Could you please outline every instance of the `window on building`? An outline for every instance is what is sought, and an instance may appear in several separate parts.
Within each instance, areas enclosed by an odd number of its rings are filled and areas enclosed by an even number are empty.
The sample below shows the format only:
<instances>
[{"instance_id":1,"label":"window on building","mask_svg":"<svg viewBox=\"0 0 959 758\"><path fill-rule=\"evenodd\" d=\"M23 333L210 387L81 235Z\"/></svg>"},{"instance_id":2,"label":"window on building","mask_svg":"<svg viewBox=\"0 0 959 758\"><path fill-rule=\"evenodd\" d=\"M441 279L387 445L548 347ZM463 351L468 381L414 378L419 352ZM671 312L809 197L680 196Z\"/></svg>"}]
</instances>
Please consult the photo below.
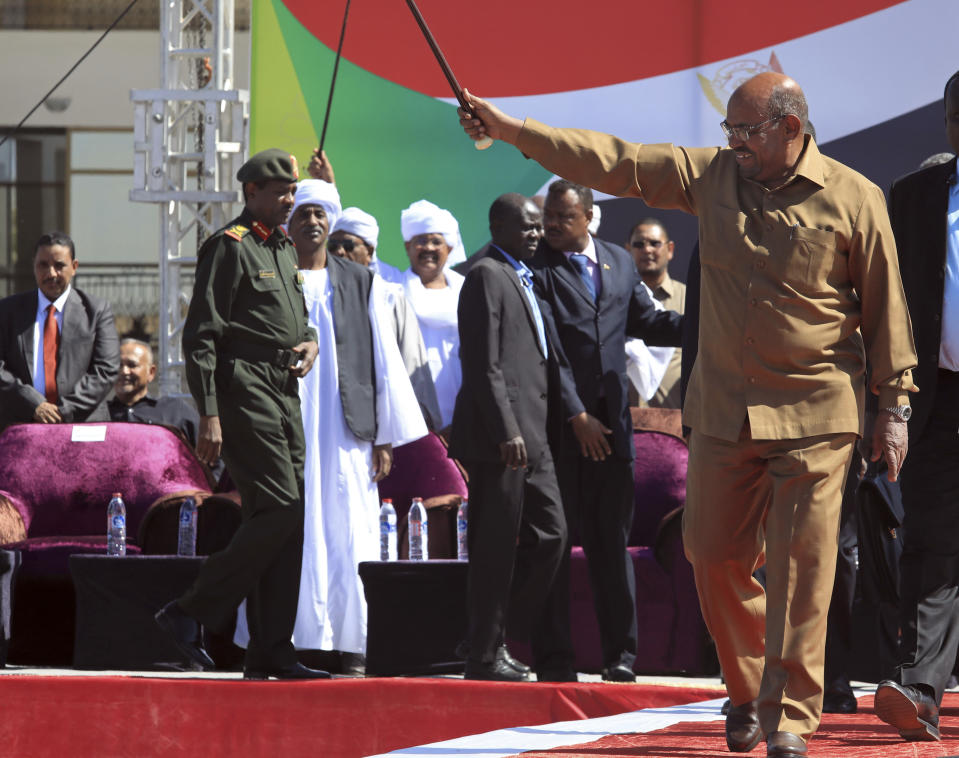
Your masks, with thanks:
<instances>
[{"instance_id":1,"label":"window on building","mask_svg":"<svg viewBox=\"0 0 959 758\"><path fill-rule=\"evenodd\" d=\"M0 146L0 297L29 288L35 284L32 269L33 249L37 239L45 232L64 228L66 219L65 198L66 152L66 134L64 130L36 130L24 129ZM0 131L0 139L5 133Z\"/></svg>"}]
</instances>

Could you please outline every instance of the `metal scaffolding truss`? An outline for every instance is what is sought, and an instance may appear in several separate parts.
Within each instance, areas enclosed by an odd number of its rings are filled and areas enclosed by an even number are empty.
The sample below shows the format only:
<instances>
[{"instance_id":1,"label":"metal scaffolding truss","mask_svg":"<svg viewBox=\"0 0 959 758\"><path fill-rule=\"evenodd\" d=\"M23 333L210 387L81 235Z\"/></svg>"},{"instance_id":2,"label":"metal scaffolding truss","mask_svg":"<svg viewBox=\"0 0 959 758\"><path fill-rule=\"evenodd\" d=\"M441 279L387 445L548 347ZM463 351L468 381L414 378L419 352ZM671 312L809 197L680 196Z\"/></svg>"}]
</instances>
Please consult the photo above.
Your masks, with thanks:
<instances>
[{"instance_id":1,"label":"metal scaffolding truss","mask_svg":"<svg viewBox=\"0 0 959 758\"><path fill-rule=\"evenodd\" d=\"M134 104L134 187L130 193L131 200L158 204L161 228L159 257L160 277L159 348L157 359L161 395L183 394L182 328L191 292L197 251L204 240L237 214L239 197L233 180L247 153L249 92L234 88L234 0L161 0L161 85L159 89L132 90L131 99Z\"/></svg>"}]
</instances>

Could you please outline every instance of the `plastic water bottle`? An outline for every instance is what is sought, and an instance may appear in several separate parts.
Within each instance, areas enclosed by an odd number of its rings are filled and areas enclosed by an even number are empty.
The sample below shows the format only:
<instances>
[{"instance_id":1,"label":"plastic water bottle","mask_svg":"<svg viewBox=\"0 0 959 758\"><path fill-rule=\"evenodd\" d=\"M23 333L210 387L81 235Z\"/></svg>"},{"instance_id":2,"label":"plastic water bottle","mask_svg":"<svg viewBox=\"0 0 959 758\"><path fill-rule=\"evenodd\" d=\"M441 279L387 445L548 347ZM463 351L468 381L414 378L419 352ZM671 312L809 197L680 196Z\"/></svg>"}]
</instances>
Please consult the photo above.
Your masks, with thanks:
<instances>
[{"instance_id":1,"label":"plastic water bottle","mask_svg":"<svg viewBox=\"0 0 959 758\"><path fill-rule=\"evenodd\" d=\"M126 509L121 493L115 492L108 505L107 516L107 556L126 556Z\"/></svg>"},{"instance_id":2,"label":"plastic water bottle","mask_svg":"<svg viewBox=\"0 0 959 758\"><path fill-rule=\"evenodd\" d=\"M182 556L196 556L197 520L198 514L196 500L192 497L187 497L182 503L179 510L179 521L177 555Z\"/></svg>"},{"instance_id":3,"label":"plastic water bottle","mask_svg":"<svg viewBox=\"0 0 959 758\"><path fill-rule=\"evenodd\" d=\"M380 561L397 561L397 517L391 499L383 499L380 514Z\"/></svg>"},{"instance_id":4,"label":"plastic water bottle","mask_svg":"<svg viewBox=\"0 0 959 758\"><path fill-rule=\"evenodd\" d=\"M468 544L467 540L468 518L468 499L463 499L458 508L456 522L457 546L457 559L461 561L468 561Z\"/></svg>"},{"instance_id":5,"label":"plastic water bottle","mask_svg":"<svg viewBox=\"0 0 959 758\"><path fill-rule=\"evenodd\" d=\"M416 497L412 502L408 517L409 556L409 560L428 560L428 524L426 510L423 504L422 498Z\"/></svg>"}]
</instances>

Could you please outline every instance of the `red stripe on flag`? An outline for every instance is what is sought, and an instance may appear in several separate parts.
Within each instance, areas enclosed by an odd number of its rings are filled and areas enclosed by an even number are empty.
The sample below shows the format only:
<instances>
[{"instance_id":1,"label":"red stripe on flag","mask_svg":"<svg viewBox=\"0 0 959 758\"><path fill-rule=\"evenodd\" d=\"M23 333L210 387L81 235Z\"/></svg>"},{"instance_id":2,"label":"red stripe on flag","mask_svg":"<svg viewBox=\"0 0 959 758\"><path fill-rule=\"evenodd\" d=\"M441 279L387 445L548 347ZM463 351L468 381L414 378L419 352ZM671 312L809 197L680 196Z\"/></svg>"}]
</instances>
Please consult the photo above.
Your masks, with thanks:
<instances>
[{"instance_id":1,"label":"red stripe on flag","mask_svg":"<svg viewBox=\"0 0 959 758\"><path fill-rule=\"evenodd\" d=\"M785 42L900 4L900 0L806 0L801 7L787 4L701 0L673 0L662 2L609 0L532 2L521 0L486 0L478 4L448 0L418 0L418 4L461 84L482 95L498 97L552 93L620 83L692 68ZM369 0L352 4L343 57L371 73L427 95L448 97L452 94L403 0ZM336 49L345 0L319 3L314 0L279 0L315 36L331 49Z\"/></svg>"}]
</instances>

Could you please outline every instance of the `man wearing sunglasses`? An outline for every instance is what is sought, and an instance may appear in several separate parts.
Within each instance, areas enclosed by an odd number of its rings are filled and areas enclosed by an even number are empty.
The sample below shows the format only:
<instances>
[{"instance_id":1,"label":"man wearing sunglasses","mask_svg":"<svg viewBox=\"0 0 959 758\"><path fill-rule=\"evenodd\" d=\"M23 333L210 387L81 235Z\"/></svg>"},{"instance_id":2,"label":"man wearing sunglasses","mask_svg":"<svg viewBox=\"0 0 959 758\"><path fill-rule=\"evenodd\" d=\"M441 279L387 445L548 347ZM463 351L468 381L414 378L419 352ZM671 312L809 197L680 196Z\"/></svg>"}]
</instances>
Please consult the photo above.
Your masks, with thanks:
<instances>
[{"instance_id":1,"label":"man wearing sunglasses","mask_svg":"<svg viewBox=\"0 0 959 758\"><path fill-rule=\"evenodd\" d=\"M652 207L676 207L699 216L702 314L698 354L685 400L684 423L691 428L684 533L685 549L694 569L703 615L715 641L732 706L726 722L727 747L734 752L750 752L765 736L768 756L803 756L821 717L826 619L834 578L841 495L855 440L862 432L866 359L880 410L873 439L874 456L884 455L894 481L906 454L906 419L916 357L894 242L881 190L856 172L824 156L806 130L808 107L798 83L783 75L767 71L746 81L731 95L722 129L729 147L708 149L631 143L585 130L557 129L507 116L485 101L466 95L475 118L460 110L461 125L474 140L486 135L507 141L557 175L613 195L641 197ZM751 575L765 558L766 592Z\"/></svg>"}]
</instances>

